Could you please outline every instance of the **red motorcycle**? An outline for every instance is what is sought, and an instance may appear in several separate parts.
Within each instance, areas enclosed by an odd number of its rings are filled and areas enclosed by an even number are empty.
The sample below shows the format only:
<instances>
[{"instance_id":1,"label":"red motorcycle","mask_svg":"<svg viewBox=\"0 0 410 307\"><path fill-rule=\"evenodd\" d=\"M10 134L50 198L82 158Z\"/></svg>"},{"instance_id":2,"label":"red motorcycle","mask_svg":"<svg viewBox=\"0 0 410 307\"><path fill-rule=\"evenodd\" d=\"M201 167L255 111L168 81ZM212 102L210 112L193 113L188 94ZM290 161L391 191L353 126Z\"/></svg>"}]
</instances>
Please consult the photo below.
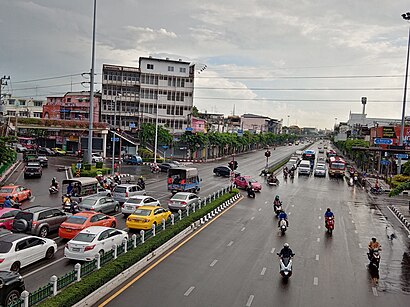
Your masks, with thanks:
<instances>
[{"instance_id":1,"label":"red motorcycle","mask_svg":"<svg viewBox=\"0 0 410 307\"><path fill-rule=\"evenodd\" d=\"M327 230L327 231L331 236L334 229L334 217L329 217L325 219L327 220L326 221L325 226Z\"/></svg>"}]
</instances>

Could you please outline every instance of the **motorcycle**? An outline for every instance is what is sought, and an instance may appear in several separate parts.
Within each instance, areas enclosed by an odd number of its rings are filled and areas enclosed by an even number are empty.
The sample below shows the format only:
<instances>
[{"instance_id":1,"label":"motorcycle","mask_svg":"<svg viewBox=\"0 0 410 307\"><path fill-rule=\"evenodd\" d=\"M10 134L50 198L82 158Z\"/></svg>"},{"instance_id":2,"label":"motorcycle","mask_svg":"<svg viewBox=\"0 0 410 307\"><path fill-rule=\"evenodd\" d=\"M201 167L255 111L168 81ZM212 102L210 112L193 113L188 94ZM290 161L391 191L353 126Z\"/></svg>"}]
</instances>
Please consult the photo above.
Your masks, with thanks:
<instances>
[{"instance_id":1,"label":"motorcycle","mask_svg":"<svg viewBox=\"0 0 410 307\"><path fill-rule=\"evenodd\" d=\"M353 184L357 185L358 183L358 176L356 173L353 177Z\"/></svg>"},{"instance_id":2,"label":"motorcycle","mask_svg":"<svg viewBox=\"0 0 410 307\"><path fill-rule=\"evenodd\" d=\"M159 166L151 166L151 173L156 174L160 172L161 170Z\"/></svg>"},{"instance_id":3,"label":"motorcycle","mask_svg":"<svg viewBox=\"0 0 410 307\"><path fill-rule=\"evenodd\" d=\"M277 218L279 214L282 210L282 203L280 203L277 205L274 204L274 211Z\"/></svg>"},{"instance_id":4,"label":"motorcycle","mask_svg":"<svg viewBox=\"0 0 410 307\"><path fill-rule=\"evenodd\" d=\"M283 173L284 180L287 180L288 173L285 171Z\"/></svg>"},{"instance_id":5,"label":"motorcycle","mask_svg":"<svg viewBox=\"0 0 410 307\"><path fill-rule=\"evenodd\" d=\"M75 201L73 201L73 207L70 202L67 202L63 204L63 211L67 213L75 214L81 212L81 210L77 202Z\"/></svg>"},{"instance_id":6,"label":"motorcycle","mask_svg":"<svg viewBox=\"0 0 410 307\"><path fill-rule=\"evenodd\" d=\"M292 169L289 174L290 179L294 179L294 172Z\"/></svg>"},{"instance_id":7,"label":"motorcycle","mask_svg":"<svg viewBox=\"0 0 410 307\"><path fill-rule=\"evenodd\" d=\"M293 253L292 257L280 257L280 273L284 280L286 281L291 277L292 273L292 258L294 255ZM278 256L281 256L279 255L281 254L277 253Z\"/></svg>"},{"instance_id":8,"label":"motorcycle","mask_svg":"<svg viewBox=\"0 0 410 307\"><path fill-rule=\"evenodd\" d=\"M279 180L276 178L272 176L270 176L267 181L269 185L274 186L280 185L279 184Z\"/></svg>"},{"instance_id":9,"label":"motorcycle","mask_svg":"<svg viewBox=\"0 0 410 307\"><path fill-rule=\"evenodd\" d=\"M253 198L257 197L256 196L255 192L253 188L248 188L247 191L248 197Z\"/></svg>"},{"instance_id":10,"label":"motorcycle","mask_svg":"<svg viewBox=\"0 0 410 307\"><path fill-rule=\"evenodd\" d=\"M370 261L368 266L369 272L374 282L377 283L379 279L379 272L380 258L380 254L378 249L373 249L370 253L370 250L368 254L369 261Z\"/></svg>"},{"instance_id":11,"label":"motorcycle","mask_svg":"<svg viewBox=\"0 0 410 307\"><path fill-rule=\"evenodd\" d=\"M49 193L52 194L57 194L59 191L59 186L50 185L49 189Z\"/></svg>"},{"instance_id":12,"label":"motorcycle","mask_svg":"<svg viewBox=\"0 0 410 307\"><path fill-rule=\"evenodd\" d=\"M378 195L383 193L384 191L381 187L375 188L377 187L371 187L370 192L373 194Z\"/></svg>"},{"instance_id":13,"label":"motorcycle","mask_svg":"<svg viewBox=\"0 0 410 307\"><path fill-rule=\"evenodd\" d=\"M329 235L332 235L332 233L334 229L334 217L330 217L325 219L327 220L326 221L325 226Z\"/></svg>"},{"instance_id":14,"label":"motorcycle","mask_svg":"<svg viewBox=\"0 0 410 307\"><path fill-rule=\"evenodd\" d=\"M282 236L284 235L287 229L287 223L285 219L281 219L279 223L279 226Z\"/></svg>"}]
</instances>

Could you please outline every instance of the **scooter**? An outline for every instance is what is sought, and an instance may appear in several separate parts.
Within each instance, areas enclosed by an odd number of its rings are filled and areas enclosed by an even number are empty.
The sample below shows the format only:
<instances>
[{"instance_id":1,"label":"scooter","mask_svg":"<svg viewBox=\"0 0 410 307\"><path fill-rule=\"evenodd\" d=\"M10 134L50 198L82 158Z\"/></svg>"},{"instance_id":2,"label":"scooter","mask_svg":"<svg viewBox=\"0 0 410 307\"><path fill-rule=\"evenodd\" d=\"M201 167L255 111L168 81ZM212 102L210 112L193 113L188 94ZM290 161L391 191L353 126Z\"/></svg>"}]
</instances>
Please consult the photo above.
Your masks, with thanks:
<instances>
[{"instance_id":1,"label":"scooter","mask_svg":"<svg viewBox=\"0 0 410 307\"><path fill-rule=\"evenodd\" d=\"M326 226L327 232L327 233L331 236L334 229L334 217L330 217L326 219L325 228Z\"/></svg>"},{"instance_id":2,"label":"scooter","mask_svg":"<svg viewBox=\"0 0 410 307\"><path fill-rule=\"evenodd\" d=\"M287 229L287 223L285 219L281 219L279 223L279 226L281 233L282 236L286 234L285 233Z\"/></svg>"},{"instance_id":3,"label":"scooter","mask_svg":"<svg viewBox=\"0 0 410 307\"><path fill-rule=\"evenodd\" d=\"M279 181L276 177L275 180L271 175L267 180L268 184L272 186L276 186L279 185Z\"/></svg>"},{"instance_id":4,"label":"scooter","mask_svg":"<svg viewBox=\"0 0 410 307\"><path fill-rule=\"evenodd\" d=\"M151 166L151 173L156 174L160 172L161 170L159 166Z\"/></svg>"},{"instance_id":5,"label":"scooter","mask_svg":"<svg viewBox=\"0 0 410 307\"><path fill-rule=\"evenodd\" d=\"M70 213L75 214L81 212L81 210L77 202L75 201L73 201L73 209L70 202L65 202L67 203L63 204L63 211L67 213Z\"/></svg>"},{"instance_id":6,"label":"scooter","mask_svg":"<svg viewBox=\"0 0 410 307\"><path fill-rule=\"evenodd\" d=\"M354 182L352 177L351 176L348 182L349 187L350 186L354 186Z\"/></svg>"},{"instance_id":7,"label":"scooter","mask_svg":"<svg viewBox=\"0 0 410 307\"><path fill-rule=\"evenodd\" d=\"M373 194L378 195L383 193L384 192L382 188L381 187L375 188L377 187L371 187L370 192Z\"/></svg>"},{"instance_id":8,"label":"scooter","mask_svg":"<svg viewBox=\"0 0 410 307\"><path fill-rule=\"evenodd\" d=\"M278 217L279 214L282 210L282 203L278 204L280 205L276 205L274 204L273 206L276 217Z\"/></svg>"},{"instance_id":9,"label":"scooter","mask_svg":"<svg viewBox=\"0 0 410 307\"><path fill-rule=\"evenodd\" d=\"M59 191L59 186L57 185L58 186L51 185L49 188L49 193L52 194L57 194Z\"/></svg>"},{"instance_id":10,"label":"scooter","mask_svg":"<svg viewBox=\"0 0 410 307\"><path fill-rule=\"evenodd\" d=\"M248 188L247 191L248 197L253 198L257 197L256 196L255 192L253 188Z\"/></svg>"},{"instance_id":11,"label":"scooter","mask_svg":"<svg viewBox=\"0 0 410 307\"><path fill-rule=\"evenodd\" d=\"M371 276L373 281L376 283L378 283L379 277L379 272L380 258L380 254L378 249L374 249L371 253L369 251L368 255L369 261L370 261L368 266L369 272Z\"/></svg>"},{"instance_id":12,"label":"scooter","mask_svg":"<svg viewBox=\"0 0 410 307\"><path fill-rule=\"evenodd\" d=\"M289 175L290 179L294 179L294 171L290 171Z\"/></svg>"},{"instance_id":13,"label":"scooter","mask_svg":"<svg viewBox=\"0 0 410 307\"><path fill-rule=\"evenodd\" d=\"M292 257L281 257L280 260L280 273L284 280L285 281L286 281L291 277L292 273ZM279 255L281 254L277 253L278 256L281 256ZM294 255L295 254L291 255L294 256Z\"/></svg>"}]
</instances>

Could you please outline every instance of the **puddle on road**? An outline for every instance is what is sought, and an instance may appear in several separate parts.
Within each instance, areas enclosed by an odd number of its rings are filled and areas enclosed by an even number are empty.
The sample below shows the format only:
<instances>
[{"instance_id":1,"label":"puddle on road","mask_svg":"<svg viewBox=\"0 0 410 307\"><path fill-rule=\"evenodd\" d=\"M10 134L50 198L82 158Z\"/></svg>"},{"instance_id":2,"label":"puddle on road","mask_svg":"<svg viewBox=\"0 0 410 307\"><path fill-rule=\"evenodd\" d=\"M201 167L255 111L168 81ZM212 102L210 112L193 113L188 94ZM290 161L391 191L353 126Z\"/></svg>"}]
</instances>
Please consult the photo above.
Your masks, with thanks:
<instances>
[{"instance_id":1,"label":"puddle on road","mask_svg":"<svg viewBox=\"0 0 410 307\"><path fill-rule=\"evenodd\" d=\"M394 229L382 213L378 209L376 204L371 204L360 201L347 201L351 215L355 222L355 225L358 231L359 241L365 249L372 236L376 238L382 245L380 269L380 278L377 290L382 292L397 293L402 293L410 295L410 242L400 231L395 233ZM398 236L393 241L389 240L387 236L392 231ZM364 254L364 261L368 261ZM369 278L369 285L371 285L370 276Z\"/></svg>"}]
</instances>

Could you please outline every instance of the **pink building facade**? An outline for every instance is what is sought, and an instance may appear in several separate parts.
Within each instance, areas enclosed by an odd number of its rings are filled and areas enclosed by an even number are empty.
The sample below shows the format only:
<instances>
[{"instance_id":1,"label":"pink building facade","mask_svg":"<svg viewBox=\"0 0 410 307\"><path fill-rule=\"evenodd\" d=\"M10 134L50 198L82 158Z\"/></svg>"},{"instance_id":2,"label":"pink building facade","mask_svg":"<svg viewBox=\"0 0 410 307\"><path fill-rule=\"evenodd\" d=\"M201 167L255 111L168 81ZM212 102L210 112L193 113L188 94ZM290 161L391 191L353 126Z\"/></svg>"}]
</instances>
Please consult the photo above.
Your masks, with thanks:
<instances>
[{"instance_id":1,"label":"pink building facade","mask_svg":"<svg viewBox=\"0 0 410 307\"><path fill-rule=\"evenodd\" d=\"M192 116L191 122L192 132L201 132L206 133L206 120L193 117Z\"/></svg>"}]
</instances>

